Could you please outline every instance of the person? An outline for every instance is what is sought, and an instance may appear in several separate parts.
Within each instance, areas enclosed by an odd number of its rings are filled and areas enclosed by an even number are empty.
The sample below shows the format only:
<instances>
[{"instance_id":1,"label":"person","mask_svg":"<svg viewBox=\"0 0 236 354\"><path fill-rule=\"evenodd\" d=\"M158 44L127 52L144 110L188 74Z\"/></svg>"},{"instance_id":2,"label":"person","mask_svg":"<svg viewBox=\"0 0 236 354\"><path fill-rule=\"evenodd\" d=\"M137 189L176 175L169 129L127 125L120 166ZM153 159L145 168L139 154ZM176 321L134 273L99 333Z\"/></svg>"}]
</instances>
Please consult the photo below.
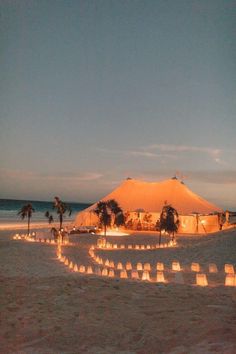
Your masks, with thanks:
<instances>
[{"instance_id":1,"label":"person","mask_svg":"<svg viewBox=\"0 0 236 354\"><path fill-rule=\"evenodd\" d=\"M225 213L225 224L228 225L229 225L229 221L230 215L228 210L226 210Z\"/></svg>"},{"instance_id":2,"label":"person","mask_svg":"<svg viewBox=\"0 0 236 354\"><path fill-rule=\"evenodd\" d=\"M223 224L224 223L223 218L223 214L221 213L219 213L218 216L219 230L222 230Z\"/></svg>"},{"instance_id":3,"label":"person","mask_svg":"<svg viewBox=\"0 0 236 354\"><path fill-rule=\"evenodd\" d=\"M65 240L65 242L69 242L69 235L67 227L65 227L65 228L61 230L62 240L63 243Z\"/></svg>"}]
</instances>

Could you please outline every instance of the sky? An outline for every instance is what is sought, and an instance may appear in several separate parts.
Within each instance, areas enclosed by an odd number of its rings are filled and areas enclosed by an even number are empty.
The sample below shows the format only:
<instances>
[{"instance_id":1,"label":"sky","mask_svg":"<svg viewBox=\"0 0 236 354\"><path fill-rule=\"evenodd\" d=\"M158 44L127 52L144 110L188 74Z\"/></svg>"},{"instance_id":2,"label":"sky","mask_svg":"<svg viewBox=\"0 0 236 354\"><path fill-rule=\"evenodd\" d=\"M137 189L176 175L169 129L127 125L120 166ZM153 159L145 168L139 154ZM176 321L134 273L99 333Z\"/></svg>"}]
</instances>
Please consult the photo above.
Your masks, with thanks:
<instances>
[{"instance_id":1,"label":"sky","mask_svg":"<svg viewBox=\"0 0 236 354\"><path fill-rule=\"evenodd\" d=\"M226 0L53 0L0 0L0 11L0 198L51 200L56 194L66 201L93 202L106 195L128 177L150 181L160 181L177 175L196 193L223 208L236 208L236 1Z\"/></svg>"}]
</instances>

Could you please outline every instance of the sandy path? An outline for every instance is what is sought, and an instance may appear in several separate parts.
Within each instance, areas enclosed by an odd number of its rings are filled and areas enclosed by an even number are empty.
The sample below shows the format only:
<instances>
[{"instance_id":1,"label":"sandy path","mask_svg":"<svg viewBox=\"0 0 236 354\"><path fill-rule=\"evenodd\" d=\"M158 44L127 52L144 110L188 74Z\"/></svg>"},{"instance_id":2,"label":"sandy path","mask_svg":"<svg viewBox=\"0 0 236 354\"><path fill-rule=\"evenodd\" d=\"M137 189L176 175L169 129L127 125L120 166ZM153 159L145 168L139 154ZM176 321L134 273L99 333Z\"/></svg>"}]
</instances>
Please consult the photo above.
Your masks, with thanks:
<instances>
[{"instance_id":1,"label":"sandy path","mask_svg":"<svg viewBox=\"0 0 236 354\"><path fill-rule=\"evenodd\" d=\"M224 286L203 288L185 285L159 285L152 283L133 282L116 279L111 280L92 276L83 276L71 273L66 267L55 259L55 246L9 240L10 233L5 232L0 234L0 333L1 353L67 354L71 353L112 354L156 354L160 353L179 354L204 354L209 353L236 354L236 289ZM216 261L221 266L227 261L236 264L236 233L233 232L219 236L200 239L182 239L181 249L167 250L158 250L167 252L157 255L166 259L177 258L187 264L192 260L201 262ZM79 236L78 248L66 247L64 252L74 259L87 264L91 262L87 255L87 250L97 237ZM123 251L114 253L114 257L121 257L123 261L128 257L138 257L152 262L151 251L137 252ZM143 243L148 240L147 236L138 235L136 239Z\"/></svg>"}]
</instances>

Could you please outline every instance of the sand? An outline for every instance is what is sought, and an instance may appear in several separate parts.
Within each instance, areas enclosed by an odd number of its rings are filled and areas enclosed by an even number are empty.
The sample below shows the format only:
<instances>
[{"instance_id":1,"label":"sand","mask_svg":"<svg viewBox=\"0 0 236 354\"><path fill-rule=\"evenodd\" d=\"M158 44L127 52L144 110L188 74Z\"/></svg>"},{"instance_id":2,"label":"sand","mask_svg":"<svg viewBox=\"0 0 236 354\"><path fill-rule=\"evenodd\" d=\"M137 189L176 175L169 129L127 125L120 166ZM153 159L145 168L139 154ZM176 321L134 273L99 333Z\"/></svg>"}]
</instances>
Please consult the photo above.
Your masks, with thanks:
<instances>
[{"instance_id":1,"label":"sand","mask_svg":"<svg viewBox=\"0 0 236 354\"><path fill-rule=\"evenodd\" d=\"M23 219L25 220L17 220L16 222L8 221L1 221L0 224L0 231L5 230L27 230L28 226L27 224L27 220ZM57 222L55 222L49 226L48 222L46 221L31 221L31 229L35 230L42 229L48 230L50 226L51 227L59 227L59 223ZM71 228L72 223L70 222L65 222L64 225Z\"/></svg>"},{"instance_id":2,"label":"sand","mask_svg":"<svg viewBox=\"0 0 236 354\"><path fill-rule=\"evenodd\" d=\"M209 353L236 354L236 287L224 287L224 263L236 264L236 230L208 236L180 236L178 243L179 247L166 249L138 251L130 250L97 251L101 257L123 262L130 261L135 264L139 261L148 262L154 267L157 260L166 264L166 276L170 282L166 284L107 278L93 275L83 275L72 272L56 258L56 247L48 244L12 240L13 231L0 231L0 352L6 354L11 353L38 354L70 354L74 353L97 354L205 354ZM97 236L82 235L70 237L77 246L64 246L63 253L77 264L94 265L93 261L88 255L88 250L91 245L96 243ZM207 271L209 263L216 263L219 269L219 274L209 274L209 287L195 287L195 274L189 270L191 262L199 262L203 271ZM120 238L110 237L111 242L141 244L156 243L157 234L140 234ZM174 275L170 269L172 260L179 260L183 269L184 284L174 284Z\"/></svg>"}]
</instances>

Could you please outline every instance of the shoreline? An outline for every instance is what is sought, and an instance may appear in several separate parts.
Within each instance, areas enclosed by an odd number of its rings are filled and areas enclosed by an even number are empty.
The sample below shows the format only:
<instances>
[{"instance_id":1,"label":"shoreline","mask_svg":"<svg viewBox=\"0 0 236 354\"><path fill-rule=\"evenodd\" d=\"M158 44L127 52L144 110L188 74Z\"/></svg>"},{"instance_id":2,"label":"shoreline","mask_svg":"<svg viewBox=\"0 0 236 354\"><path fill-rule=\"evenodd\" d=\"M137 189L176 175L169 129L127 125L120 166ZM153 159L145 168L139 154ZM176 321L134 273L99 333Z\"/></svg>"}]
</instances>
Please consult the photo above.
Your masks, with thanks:
<instances>
[{"instance_id":1,"label":"shoreline","mask_svg":"<svg viewBox=\"0 0 236 354\"><path fill-rule=\"evenodd\" d=\"M8 221L6 222L1 222L0 225L0 231L12 231L23 230L27 230L28 227L27 222L23 222L19 221L20 222L14 222ZM50 229L53 227L58 227L60 223L56 223L50 224L48 222L44 221L39 221L37 222L35 221L30 223L30 228L31 232L35 230L33 229ZM72 227L73 223L70 221L65 221L63 224L63 226L68 227Z\"/></svg>"}]
</instances>

